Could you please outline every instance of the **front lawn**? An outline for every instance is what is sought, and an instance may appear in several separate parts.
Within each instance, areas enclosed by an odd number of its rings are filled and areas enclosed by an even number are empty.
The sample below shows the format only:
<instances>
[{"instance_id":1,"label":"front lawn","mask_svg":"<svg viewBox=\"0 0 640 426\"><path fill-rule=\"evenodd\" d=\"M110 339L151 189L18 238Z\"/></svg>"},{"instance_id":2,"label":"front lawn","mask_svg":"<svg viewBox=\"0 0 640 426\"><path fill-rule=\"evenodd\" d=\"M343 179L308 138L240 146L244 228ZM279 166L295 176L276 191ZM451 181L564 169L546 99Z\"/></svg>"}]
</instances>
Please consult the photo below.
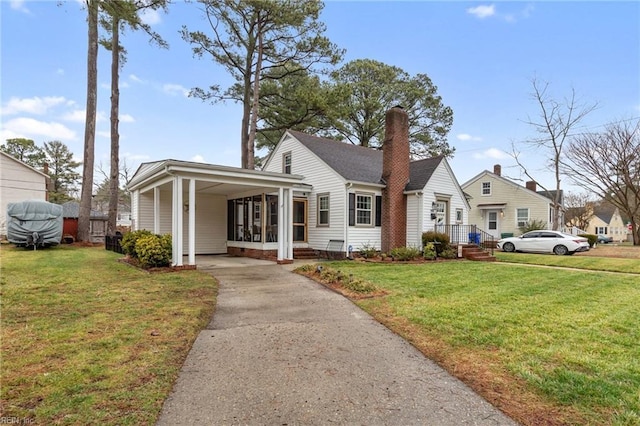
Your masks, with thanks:
<instances>
[{"instance_id":1,"label":"front lawn","mask_svg":"<svg viewBox=\"0 0 640 426\"><path fill-rule=\"evenodd\" d=\"M356 303L392 329L402 335L453 374L462 379L495 405L523 424L606 424L623 425L640 424L640 277L630 275L538 268L476 262L459 261L410 265L362 264L355 262L337 262L329 265L343 272L370 281L392 293L386 297L360 300ZM547 256L553 259L573 260L574 258Z\"/></svg>"},{"instance_id":2,"label":"front lawn","mask_svg":"<svg viewBox=\"0 0 640 426\"><path fill-rule=\"evenodd\" d=\"M551 254L515 253L507 253L496 250L493 255L501 262L518 263L536 265L553 266L600 271L620 272L640 274L640 259L628 258L600 257L589 256L579 253L572 256L559 256Z\"/></svg>"},{"instance_id":3,"label":"front lawn","mask_svg":"<svg viewBox=\"0 0 640 426\"><path fill-rule=\"evenodd\" d=\"M97 248L82 248L66 246L34 251L1 246L2 327L1 402L3 419L19 420L23 424L72 424L153 425L194 340L213 315L217 283L210 275L195 271L149 274L117 261L120 255Z\"/></svg>"}]
</instances>

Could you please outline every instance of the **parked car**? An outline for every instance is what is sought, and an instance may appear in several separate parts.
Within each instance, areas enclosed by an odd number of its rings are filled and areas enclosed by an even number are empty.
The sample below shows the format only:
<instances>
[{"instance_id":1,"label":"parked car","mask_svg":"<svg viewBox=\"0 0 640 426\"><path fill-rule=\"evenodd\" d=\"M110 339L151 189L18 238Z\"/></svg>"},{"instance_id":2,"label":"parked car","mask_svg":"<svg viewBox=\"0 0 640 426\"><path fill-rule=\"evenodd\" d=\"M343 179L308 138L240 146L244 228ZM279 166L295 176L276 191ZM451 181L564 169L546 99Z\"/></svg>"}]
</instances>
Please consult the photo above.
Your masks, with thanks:
<instances>
[{"instance_id":1,"label":"parked car","mask_svg":"<svg viewBox=\"0 0 640 426\"><path fill-rule=\"evenodd\" d=\"M597 243L602 244L612 243L613 241L613 237L609 237L602 234L598 234L597 237Z\"/></svg>"},{"instance_id":2,"label":"parked car","mask_svg":"<svg viewBox=\"0 0 640 426\"><path fill-rule=\"evenodd\" d=\"M500 239L497 244L498 248L506 252L512 252L516 251L525 252L552 253L559 255L572 255L577 252L585 251L589 251L589 244L587 238L550 230L537 230L528 232L518 237L512 237Z\"/></svg>"}]
</instances>

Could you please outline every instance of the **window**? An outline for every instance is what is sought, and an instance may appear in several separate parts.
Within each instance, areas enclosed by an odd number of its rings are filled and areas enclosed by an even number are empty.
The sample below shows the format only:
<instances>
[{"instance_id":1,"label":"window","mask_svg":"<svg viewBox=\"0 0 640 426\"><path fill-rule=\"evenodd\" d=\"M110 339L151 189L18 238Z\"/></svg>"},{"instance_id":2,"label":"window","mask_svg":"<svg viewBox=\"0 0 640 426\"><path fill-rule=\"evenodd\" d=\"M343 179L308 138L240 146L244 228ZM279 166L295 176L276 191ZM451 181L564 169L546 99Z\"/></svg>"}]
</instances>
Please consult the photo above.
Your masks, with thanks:
<instances>
[{"instance_id":1,"label":"window","mask_svg":"<svg viewBox=\"0 0 640 426\"><path fill-rule=\"evenodd\" d=\"M606 235L607 233L607 227L596 227L596 234L602 234Z\"/></svg>"},{"instance_id":2,"label":"window","mask_svg":"<svg viewBox=\"0 0 640 426\"><path fill-rule=\"evenodd\" d=\"M356 194L356 225L372 225L372 196L368 195Z\"/></svg>"},{"instance_id":3,"label":"window","mask_svg":"<svg viewBox=\"0 0 640 426\"><path fill-rule=\"evenodd\" d=\"M283 173L287 174L291 174L292 173L291 169L292 163L292 159L291 152L288 152L283 154Z\"/></svg>"},{"instance_id":4,"label":"window","mask_svg":"<svg viewBox=\"0 0 640 426\"><path fill-rule=\"evenodd\" d=\"M491 182L482 182L481 194L484 195L491 195Z\"/></svg>"},{"instance_id":5,"label":"window","mask_svg":"<svg viewBox=\"0 0 640 426\"><path fill-rule=\"evenodd\" d=\"M317 226L329 226L329 194L319 194L317 198L317 204L318 208L317 217Z\"/></svg>"},{"instance_id":6,"label":"window","mask_svg":"<svg viewBox=\"0 0 640 426\"><path fill-rule=\"evenodd\" d=\"M461 224L463 221L463 209L456 209L456 219L455 219L457 224Z\"/></svg>"},{"instance_id":7,"label":"window","mask_svg":"<svg viewBox=\"0 0 640 426\"><path fill-rule=\"evenodd\" d=\"M518 208L516 212L517 222L517 226L520 227L524 227L528 224L530 219L529 216L529 209L527 208Z\"/></svg>"}]
</instances>

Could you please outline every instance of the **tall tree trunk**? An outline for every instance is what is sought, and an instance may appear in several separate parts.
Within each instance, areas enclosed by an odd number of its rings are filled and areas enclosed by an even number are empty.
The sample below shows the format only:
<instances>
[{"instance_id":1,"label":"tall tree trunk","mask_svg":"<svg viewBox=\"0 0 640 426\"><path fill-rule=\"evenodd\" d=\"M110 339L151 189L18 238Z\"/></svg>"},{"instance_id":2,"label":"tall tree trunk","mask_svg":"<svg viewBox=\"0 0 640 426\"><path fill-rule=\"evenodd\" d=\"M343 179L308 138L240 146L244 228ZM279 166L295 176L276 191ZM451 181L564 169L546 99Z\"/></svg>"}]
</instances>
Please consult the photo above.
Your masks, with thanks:
<instances>
[{"instance_id":1,"label":"tall tree trunk","mask_svg":"<svg viewBox=\"0 0 640 426\"><path fill-rule=\"evenodd\" d=\"M95 147L95 130L97 103L97 67L98 45L98 0L86 0L88 12L88 42L87 65L87 86L86 113L84 143L83 170L83 176L78 223L78 232L77 236L79 241L89 241L90 237L90 217L92 200L93 184L94 155Z\"/></svg>"},{"instance_id":2,"label":"tall tree trunk","mask_svg":"<svg viewBox=\"0 0 640 426\"><path fill-rule=\"evenodd\" d=\"M120 56L119 43L119 31L120 19L116 16L112 16L112 36L111 51L112 55L111 74L111 142L110 165L109 200L107 230L107 235L115 235L117 219L117 213L119 197L119 60Z\"/></svg>"},{"instance_id":3,"label":"tall tree trunk","mask_svg":"<svg viewBox=\"0 0 640 426\"><path fill-rule=\"evenodd\" d=\"M255 144L256 132L259 108L260 73L262 67L263 51L263 37L261 25L261 21L258 21L258 31L257 62L254 77L254 82L252 92L252 104L250 120L250 126L247 143L247 169L255 169Z\"/></svg>"}]
</instances>

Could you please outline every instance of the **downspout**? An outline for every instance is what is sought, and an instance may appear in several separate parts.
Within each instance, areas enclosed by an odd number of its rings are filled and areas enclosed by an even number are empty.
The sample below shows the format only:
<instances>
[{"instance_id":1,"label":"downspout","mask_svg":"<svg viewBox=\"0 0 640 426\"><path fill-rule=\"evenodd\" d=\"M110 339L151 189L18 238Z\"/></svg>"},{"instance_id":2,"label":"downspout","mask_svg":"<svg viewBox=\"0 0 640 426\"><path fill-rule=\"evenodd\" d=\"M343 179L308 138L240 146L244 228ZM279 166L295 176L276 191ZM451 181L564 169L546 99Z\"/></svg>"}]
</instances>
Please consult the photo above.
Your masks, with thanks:
<instances>
[{"instance_id":1,"label":"downspout","mask_svg":"<svg viewBox=\"0 0 640 426\"><path fill-rule=\"evenodd\" d=\"M347 257L350 256L349 247L348 235L349 219L349 190L354 185L350 182L345 183L345 210L346 214L344 217L344 236L343 238L345 243L344 248Z\"/></svg>"}]
</instances>

